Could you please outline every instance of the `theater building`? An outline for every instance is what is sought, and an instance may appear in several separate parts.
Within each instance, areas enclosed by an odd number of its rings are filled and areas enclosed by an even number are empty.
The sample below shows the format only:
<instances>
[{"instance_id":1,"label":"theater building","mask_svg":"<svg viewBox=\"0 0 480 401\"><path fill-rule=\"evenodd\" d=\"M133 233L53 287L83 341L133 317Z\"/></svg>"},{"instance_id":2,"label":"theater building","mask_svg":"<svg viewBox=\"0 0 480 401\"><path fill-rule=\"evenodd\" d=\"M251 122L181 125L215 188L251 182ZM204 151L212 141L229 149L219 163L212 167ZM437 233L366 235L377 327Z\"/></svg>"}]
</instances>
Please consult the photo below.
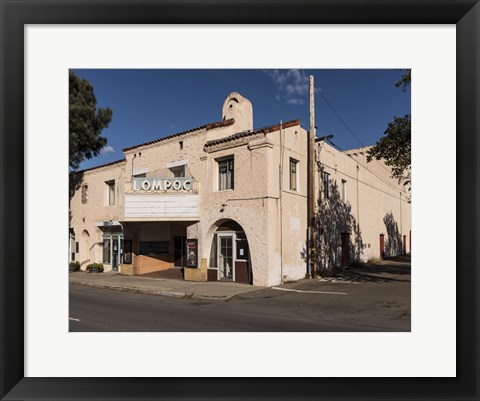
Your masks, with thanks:
<instances>
[{"instance_id":1,"label":"theater building","mask_svg":"<svg viewBox=\"0 0 480 401\"><path fill-rule=\"evenodd\" d=\"M224 100L221 120L156 140L123 149L125 159L81 171L70 177L74 184L70 200L70 260L78 260L83 270L91 262L103 262L106 271L115 270L127 275L140 275L171 268L184 268L184 279L195 281L217 280L242 282L262 286L275 285L283 281L304 278L307 272L306 253L307 213L307 152L308 132L300 126L300 120L281 122L259 129L253 128L253 108L249 100L234 92ZM348 154L337 150L323 141L316 141L316 174L313 181L318 195L316 213L318 258L317 263L328 268L360 259L380 257L380 233L389 253L383 256L405 252L395 236L395 244L391 245L383 218L391 212L391 224L396 224L399 238L410 230L410 206L406 191L390 178L383 165L373 166L381 172L370 175L373 163L366 165L364 148Z\"/></svg>"}]
</instances>

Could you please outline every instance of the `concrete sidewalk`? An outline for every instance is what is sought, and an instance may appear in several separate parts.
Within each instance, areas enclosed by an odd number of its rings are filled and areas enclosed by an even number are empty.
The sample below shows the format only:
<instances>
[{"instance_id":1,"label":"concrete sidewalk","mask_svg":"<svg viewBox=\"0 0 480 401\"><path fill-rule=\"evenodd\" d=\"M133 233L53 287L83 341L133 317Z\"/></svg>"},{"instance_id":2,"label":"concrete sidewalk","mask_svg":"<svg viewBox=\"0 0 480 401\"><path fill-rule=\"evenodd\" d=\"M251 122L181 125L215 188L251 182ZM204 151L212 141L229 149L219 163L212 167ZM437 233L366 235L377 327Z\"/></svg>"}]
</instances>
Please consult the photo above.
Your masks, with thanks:
<instances>
[{"instance_id":1,"label":"concrete sidewalk","mask_svg":"<svg viewBox=\"0 0 480 401\"><path fill-rule=\"evenodd\" d=\"M228 300L236 295L264 289L263 287L258 287L250 285L231 282L195 282L153 278L137 276L124 276L115 272L101 273L69 272L69 281L70 284L115 290L133 292L142 294L157 295L184 298Z\"/></svg>"}]
</instances>

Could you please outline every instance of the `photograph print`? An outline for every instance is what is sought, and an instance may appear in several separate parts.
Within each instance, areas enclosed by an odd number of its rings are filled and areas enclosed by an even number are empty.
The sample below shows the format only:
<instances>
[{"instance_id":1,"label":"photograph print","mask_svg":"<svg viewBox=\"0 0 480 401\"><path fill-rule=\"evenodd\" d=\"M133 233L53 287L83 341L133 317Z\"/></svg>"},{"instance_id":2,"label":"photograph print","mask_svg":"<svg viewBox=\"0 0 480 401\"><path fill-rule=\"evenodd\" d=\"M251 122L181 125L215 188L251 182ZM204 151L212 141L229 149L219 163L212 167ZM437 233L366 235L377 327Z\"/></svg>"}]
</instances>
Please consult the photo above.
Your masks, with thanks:
<instances>
[{"instance_id":1,"label":"photograph print","mask_svg":"<svg viewBox=\"0 0 480 401\"><path fill-rule=\"evenodd\" d=\"M411 332L411 260L412 246L411 213L411 69L73 69L69 70L69 332Z\"/></svg>"}]
</instances>

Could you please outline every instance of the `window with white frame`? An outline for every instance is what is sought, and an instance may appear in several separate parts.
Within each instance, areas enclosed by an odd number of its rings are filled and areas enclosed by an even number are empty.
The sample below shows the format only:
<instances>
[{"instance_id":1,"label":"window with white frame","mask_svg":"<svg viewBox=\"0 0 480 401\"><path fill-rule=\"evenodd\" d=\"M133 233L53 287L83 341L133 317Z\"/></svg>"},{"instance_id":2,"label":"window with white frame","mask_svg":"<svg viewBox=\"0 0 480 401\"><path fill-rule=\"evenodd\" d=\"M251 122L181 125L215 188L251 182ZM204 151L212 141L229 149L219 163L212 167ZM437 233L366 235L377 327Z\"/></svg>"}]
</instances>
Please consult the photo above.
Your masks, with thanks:
<instances>
[{"instance_id":1,"label":"window with white frame","mask_svg":"<svg viewBox=\"0 0 480 401\"><path fill-rule=\"evenodd\" d=\"M295 191L297 191L297 174L298 160L292 159L294 158L290 158L289 166L290 178L290 190Z\"/></svg>"},{"instance_id":2,"label":"window with white frame","mask_svg":"<svg viewBox=\"0 0 480 401\"><path fill-rule=\"evenodd\" d=\"M183 166L174 167L170 168L171 171L173 175L173 177L185 177L185 165L181 165Z\"/></svg>"},{"instance_id":3,"label":"window with white frame","mask_svg":"<svg viewBox=\"0 0 480 401\"><path fill-rule=\"evenodd\" d=\"M218 161L218 189L223 190L234 189L234 157L223 159Z\"/></svg>"}]
</instances>

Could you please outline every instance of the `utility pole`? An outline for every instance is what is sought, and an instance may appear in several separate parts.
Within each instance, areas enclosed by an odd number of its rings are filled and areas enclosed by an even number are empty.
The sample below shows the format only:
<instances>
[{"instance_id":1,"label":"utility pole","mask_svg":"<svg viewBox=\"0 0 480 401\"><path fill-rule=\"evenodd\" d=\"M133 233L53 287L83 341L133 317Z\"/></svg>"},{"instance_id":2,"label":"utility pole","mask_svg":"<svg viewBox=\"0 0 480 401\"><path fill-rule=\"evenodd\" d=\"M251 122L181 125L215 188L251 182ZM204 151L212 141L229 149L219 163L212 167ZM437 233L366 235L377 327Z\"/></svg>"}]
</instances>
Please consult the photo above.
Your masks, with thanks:
<instances>
[{"instance_id":1,"label":"utility pole","mask_svg":"<svg viewBox=\"0 0 480 401\"><path fill-rule=\"evenodd\" d=\"M308 226L309 238L309 258L311 278L315 278L317 274L316 263L315 218L315 171L315 139L316 135L314 107L314 78L312 74L310 77L310 127L308 149L308 170L309 174L308 201L308 220L309 228Z\"/></svg>"}]
</instances>

